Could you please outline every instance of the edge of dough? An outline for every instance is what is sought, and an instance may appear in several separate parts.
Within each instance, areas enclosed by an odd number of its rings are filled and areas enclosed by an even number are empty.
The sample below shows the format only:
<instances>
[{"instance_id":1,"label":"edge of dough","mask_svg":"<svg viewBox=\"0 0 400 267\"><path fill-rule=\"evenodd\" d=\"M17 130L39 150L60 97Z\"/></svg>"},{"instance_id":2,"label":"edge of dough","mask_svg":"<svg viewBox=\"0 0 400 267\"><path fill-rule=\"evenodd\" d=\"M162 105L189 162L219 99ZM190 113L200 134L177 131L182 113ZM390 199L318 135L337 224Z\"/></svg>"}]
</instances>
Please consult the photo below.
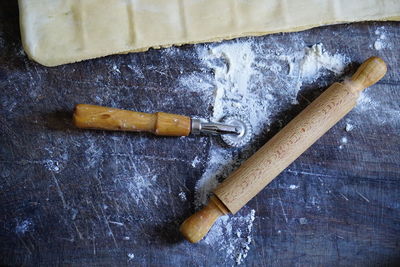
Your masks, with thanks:
<instances>
[{"instance_id":1,"label":"edge of dough","mask_svg":"<svg viewBox=\"0 0 400 267\"><path fill-rule=\"evenodd\" d=\"M350 23L355 21L347 18L339 19L333 19L323 22L309 22L305 21L303 25L295 27L282 24L282 27L269 28L264 26L266 30L259 30L251 31L251 27L246 29L241 32L235 31L213 34L205 34L192 38L189 37L178 40L171 38L163 43L153 45L149 45L137 43L135 45L127 44L123 46L119 45L109 45L106 49L98 47L97 49L77 50L70 50L65 53L58 53L50 49L46 50L40 48L39 42L59 43L54 41L54 36L47 32L40 32L42 29L37 24L30 21L35 16L34 12L28 12L29 5L32 5L31 0L18 0L20 17L21 38L23 47L28 57L38 63L48 67L53 67L64 64L79 62L85 60L103 57L115 54L125 54L133 52L143 52L152 49L158 49L189 44L217 42L248 36L259 36L276 33L301 31L320 26L324 26L333 24ZM395 9L391 15L377 13L368 15L361 16L354 20L359 21L400 21L400 13L398 16ZM87 41L101 42L101 40L89 40Z\"/></svg>"}]
</instances>

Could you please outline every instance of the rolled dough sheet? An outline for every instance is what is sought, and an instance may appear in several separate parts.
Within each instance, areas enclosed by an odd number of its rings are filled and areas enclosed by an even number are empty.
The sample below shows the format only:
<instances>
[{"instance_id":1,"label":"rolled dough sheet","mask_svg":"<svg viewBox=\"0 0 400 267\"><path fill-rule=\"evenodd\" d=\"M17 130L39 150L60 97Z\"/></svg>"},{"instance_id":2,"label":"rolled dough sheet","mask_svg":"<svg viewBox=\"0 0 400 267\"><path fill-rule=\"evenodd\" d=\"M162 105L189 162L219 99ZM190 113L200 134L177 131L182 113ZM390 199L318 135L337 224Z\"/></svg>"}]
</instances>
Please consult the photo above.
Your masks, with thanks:
<instances>
[{"instance_id":1,"label":"rolled dough sheet","mask_svg":"<svg viewBox=\"0 0 400 267\"><path fill-rule=\"evenodd\" d=\"M46 66L54 66L112 54L145 51L151 48L158 48L184 44L217 41L244 36L264 35L269 33L297 31L328 24L372 20L400 20L400 0L19 0L21 32L24 49L30 58Z\"/></svg>"}]
</instances>

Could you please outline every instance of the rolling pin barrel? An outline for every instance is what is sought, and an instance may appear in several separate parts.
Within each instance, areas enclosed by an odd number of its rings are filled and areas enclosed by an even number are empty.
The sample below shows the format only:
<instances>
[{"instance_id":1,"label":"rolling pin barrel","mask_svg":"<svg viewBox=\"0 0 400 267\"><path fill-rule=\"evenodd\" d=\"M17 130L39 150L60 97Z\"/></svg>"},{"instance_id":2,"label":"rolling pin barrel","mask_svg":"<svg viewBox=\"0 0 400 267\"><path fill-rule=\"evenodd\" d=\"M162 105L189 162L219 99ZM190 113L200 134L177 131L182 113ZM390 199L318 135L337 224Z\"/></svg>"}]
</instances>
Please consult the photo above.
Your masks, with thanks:
<instances>
[{"instance_id":1,"label":"rolling pin barrel","mask_svg":"<svg viewBox=\"0 0 400 267\"><path fill-rule=\"evenodd\" d=\"M84 128L108 130L121 131L148 132L158 135L169 136L186 136L190 134L191 128L191 120L189 117L173 114L159 112L151 114L118 109L100 106L83 104L77 104L75 108L73 116L74 125L80 128Z\"/></svg>"},{"instance_id":2,"label":"rolling pin barrel","mask_svg":"<svg viewBox=\"0 0 400 267\"><path fill-rule=\"evenodd\" d=\"M201 212L202 216L195 214L190 217L182 224L180 229L183 235L191 242L196 242L203 238L215 221L202 219L209 217L204 215L204 212L211 212L210 209L218 209L221 214L224 209L234 214L250 200L306 150L351 110L356 104L361 91L377 82L385 75L387 68L383 60L375 56L365 61L358 69L351 79L342 83L335 83L331 86L259 150L245 162L222 183L215 189L213 203L217 198L222 205L217 206L208 204ZM196 234L197 229L202 229L202 233ZM217 211L211 211L216 215Z\"/></svg>"}]
</instances>

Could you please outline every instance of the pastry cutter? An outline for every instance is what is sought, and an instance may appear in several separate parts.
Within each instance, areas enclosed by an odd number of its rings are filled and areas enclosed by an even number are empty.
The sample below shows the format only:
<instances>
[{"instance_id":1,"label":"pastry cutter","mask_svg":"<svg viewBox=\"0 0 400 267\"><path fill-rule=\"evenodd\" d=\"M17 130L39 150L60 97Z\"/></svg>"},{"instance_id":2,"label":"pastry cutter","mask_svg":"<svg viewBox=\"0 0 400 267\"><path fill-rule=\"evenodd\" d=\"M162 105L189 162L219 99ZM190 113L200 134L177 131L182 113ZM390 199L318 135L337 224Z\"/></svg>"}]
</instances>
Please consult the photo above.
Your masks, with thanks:
<instances>
[{"instance_id":1,"label":"pastry cutter","mask_svg":"<svg viewBox=\"0 0 400 267\"><path fill-rule=\"evenodd\" d=\"M79 104L75 106L73 117L74 125L80 128L120 131L149 132L159 136L187 136L190 134L199 134L220 135L222 140L229 146L240 147L244 145L250 141L252 134L252 129L250 124L247 119L239 116L228 116L223 118L221 122L206 122L200 119L191 118L187 116L161 112L151 113L145 113L87 104Z\"/></svg>"}]
</instances>

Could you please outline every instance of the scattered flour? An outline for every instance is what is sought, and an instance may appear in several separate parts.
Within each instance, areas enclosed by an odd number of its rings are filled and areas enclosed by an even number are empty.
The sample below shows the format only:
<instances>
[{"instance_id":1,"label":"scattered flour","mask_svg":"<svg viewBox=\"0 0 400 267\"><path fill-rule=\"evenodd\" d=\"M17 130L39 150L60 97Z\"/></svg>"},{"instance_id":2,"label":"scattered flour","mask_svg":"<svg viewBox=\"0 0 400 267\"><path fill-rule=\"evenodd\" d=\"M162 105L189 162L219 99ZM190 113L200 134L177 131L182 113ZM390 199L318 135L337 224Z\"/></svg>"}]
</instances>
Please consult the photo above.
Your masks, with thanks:
<instances>
[{"instance_id":1,"label":"scattered flour","mask_svg":"<svg viewBox=\"0 0 400 267\"><path fill-rule=\"evenodd\" d=\"M154 188L154 184L156 184L157 176L150 173L148 174L142 174L136 170L133 177L129 177L129 182L128 180L127 188L130 194L137 204L138 204L144 201L149 201L151 198L154 202L156 206L159 200L158 195L153 192Z\"/></svg>"},{"instance_id":2,"label":"scattered flour","mask_svg":"<svg viewBox=\"0 0 400 267\"><path fill-rule=\"evenodd\" d=\"M323 44L318 44L308 47L304 45L297 51L287 51L283 48L279 48L274 52L260 56L254 51L260 48L251 39L244 41L235 41L198 47L197 52L205 67L213 70L215 81L210 84L205 82L201 90L214 87L214 99L212 120L217 121L226 115L241 114L247 114L254 131L256 137L268 130L278 112L297 103L297 98L300 90L303 85L314 81L324 74L329 73L340 75L350 60L346 56L339 54L332 54L325 51ZM250 248L252 225L256 211L243 208L239 213L232 217L225 216L218 221L204 240L205 243L216 246L227 253L226 257L233 259L239 264L244 260ZM241 154L235 149L222 147L213 140L211 145L206 168L203 175L196 184L195 191L195 206L199 208L206 204L214 188L248 157L252 154L251 144L241 150ZM198 79L192 75L179 81L183 86L194 88ZM297 189L297 185L291 185L289 189Z\"/></svg>"},{"instance_id":3,"label":"scattered flour","mask_svg":"<svg viewBox=\"0 0 400 267\"><path fill-rule=\"evenodd\" d=\"M301 61L300 66L300 71L302 80L309 81L314 81L320 76L319 73L323 68L329 70L338 75L342 73L348 61L346 57L340 54L336 54L332 55L325 51L323 44L316 44L309 48L305 48L305 55Z\"/></svg>"},{"instance_id":4,"label":"scattered flour","mask_svg":"<svg viewBox=\"0 0 400 267\"><path fill-rule=\"evenodd\" d=\"M20 234L25 234L27 232L32 229L33 225L32 219L28 218L17 224L15 230L16 233L22 235Z\"/></svg>"},{"instance_id":5,"label":"scattered flour","mask_svg":"<svg viewBox=\"0 0 400 267\"><path fill-rule=\"evenodd\" d=\"M85 153L87 164L85 167L86 169L95 167L98 162L98 159L103 157L103 151L100 146L95 143L95 141L88 136L87 140L88 140L89 147L86 149Z\"/></svg>"},{"instance_id":6,"label":"scattered flour","mask_svg":"<svg viewBox=\"0 0 400 267\"><path fill-rule=\"evenodd\" d=\"M222 175L226 177L229 174L230 170L225 170L225 166L230 166L232 163L232 159L230 153L226 149L222 148L215 144L214 145L210 152L206 169L199 181L196 183L195 192L195 207L199 208L207 203L207 201L211 194L211 191L219 184L218 177Z\"/></svg>"},{"instance_id":7,"label":"scattered flour","mask_svg":"<svg viewBox=\"0 0 400 267\"><path fill-rule=\"evenodd\" d=\"M214 91L214 98L212 119L217 120L228 114L247 114L256 136L267 131L278 113L296 103L301 94L300 89L305 85L313 82L329 72L339 76L350 61L347 56L326 50L323 44L316 44L308 48L302 40L294 39L295 47L292 51L278 45L267 53L259 54L256 50L263 50L262 44L253 42L251 37L217 44L195 46L204 68L214 70L214 80L209 80L207 72L187 73L180 70L181 76L178 81L182 88L197 92ZM202 242L225 252L225 257L239 264L244 261L251 247L253 226L256 211L244 206L235 216L225 216L219 219ZM204 173L197 183L195 189L195 205L198 209L207 202L212 190L238 166L253 151L250 144L239 153L237 149L220 147L213 139ZM157 205L158 199L154 191L158 177L149 171L136 169L134 164L128 168L121 163L117 167L124 168L120 177L116 177L114 181L127 181L127 189L137 205L146 200L153 200ZM386 106L372 100L373 96L367 93L362 94L356 112L374 111L381 116L375 120L383 123L392 118L399 119L400 109L386 109ZM99 144L89 138L92 142L86 150L87 168L97 168L104 155ZM60 172L68 159L51 155L52 159L39 163L52 172ZM377 50L388 48L387 38L383 27L379 27L375 33L378 37L373 46ZM30 218L17 223L14 231L18 234L24 234L33 229L34 225ZM139 78L145 78L141 69L131 64L126 66ZM110 65L111 73L122 74L117 65ZM187 201L186 194L182 191L177 196L183 201ZM196 157L190 164L194 167L198 166L200 160ZM127 253L128 261L134 260L134 253ZM352 131L353 125L347 123L345 131ZM299 218L300 224L307 224L307 218ZM298 185L290 185L289 190L298 189ZM96 98L99 104L103 104L104 98ZM170 48L163 51L180 51L176 48ZM121 176L129 171L131 177ZM318 204L313 196L312 205ZM347 143L347 139L342 138L341 143ZM70 219L76 219L75 211ZM103 209L107 210L108 206L103 204ZM10 103L10 111L15 106ZM123 240L131 240L126 235ZM98 80L104 79L99 75Z\"/></svg>"},{"instance_id":8,"label":"scattered flour","mask_svg":"<svg viewBox=\"0 0 400 267\"><path fill-rule=\"evenodd\" d=\"M248 107L244 106L252 95L248 94L248 86L251 76L256 73L253 64L255 60L255 56L252 51L250 42L244 42L246 43L225 44L221 44L209 49L199 51L199 55L206 64L214 70L216 86L215 89L215 102L213 114L214 119L219 120L227 114L235 110L239 112L243 109L248 109Z\"/></svg>"},{"instance_id":9,"label":"scattered flour","mask_svg":"<svg viewBox=\"0 0 400 267\"><path fill-rule=\"evenodd\" d=\"M341 145L340 144L339 149L343 149L344 145L348 143L348 141L347 137L343 137L340 139Z\"/></svg>"},{"instance_id":10,"label":"scattered flour","mask_svg":"<svg viewBox=\"0 0 400 267\"><path fill-rule=\"evenodd\" d=\"M112 67L112 70L117 73L121 74L121 72L117 65L114 64Z\"/></svg>"},{"instance_id":11,"label":"scattered flour","mask_svg":"<svg viewBox=\"0 0 400 267\"><path fill-rule=\"evenodd\" d=\"M184 192L180 192L178 195L180 199L180 200L184 202L185 201L187 201L187 198L185 193Z\"/></svg>"},{"instance_id":12,"label":"scattered flour","mask_svg":"<svg viewBox=\"0 0 400 267\"><path fill-rule=\"evenodd\" d=\"M55 160L51 160L49 159L44 161L44 165L49 171L56 172L56 173L60 172L60 169L59 162Z\"/></svg>"},{"instance_id":13,"label":"scattered flour","mask_svg":"<svg viewBox=\"0 0 400 267\"><path fill-rule=\"evenodd\" d=\"M217 121L227 115L237 114L241 115L246 114L254 130L255 140L263 134L269 131L270 123L275 122L279 113L298 103L298 99L303 99L301 88L314 82L319 78L327 74L340 76L350 60L347 56L326 49L322 43L308 46L300 39L293 39L294 48L287 49L287 47L277 45L273 48L266 50L261 42L254 42L252 38L248 38L224 42L195 46L197 55L201 59L201 72L180 71L181 75L177 83L177 88L195 93L200 96L205 95L204 101L211 101L213 110L210 120ZM225 216L219 219L209 233L202 242L223 251L227 259L231 259L239 264L243 262L249 252L252 241L252 230L256 212L244 206L235 216ZM247 158L254 152L254 143L240 149L221 147L214 137L211 141L209 153L204 173L195 186L195 205L197 209L205 205L213 189ZM154 191L157 184L157 177L145 168L141 171L134 166L125 166L121 163L119 167L124 168L121 172L126 176L116 177L116 181L126 181L128 191L137 204L150 200L157 204L159 201ZM88 145L86 152L87 168L95 168L99 163L98 159L104 156L100 146L94 142ZM360 102L367 104L367 110L381 108L372 101L373 97L363 93ZM179 191L173 194L182 201L187 201L186 194ZM200 160L197 156L193 161L187 163L194 168L200 164ZM141 77L140 68L136 68L132 65L127 67ZM45 165L49 170L56 171L57 164L50 163ZM110 65L110 70L117 74L121 72L116 65ZM167 53L180 52L176 47L163 50ZM298 185L290 185L289 190L297 189ZM300 223L307 223L306 218L299 218ZM380 39L384 40L386 35L379 33ZM362 107L357 111L364 112L366 107ZM346 131L350 131L352 126L346 126ZM127 172L132 173L132 177L126 177ZM213 92L213 99L211 99L209 92ZM214 76L210 78L210 69Z\"/></svg>"},{"instance_id":14,"label":"scattered flour","mask_svg":"<svg viewBox=\"0 0 400 267\"><path fill-rule=\"evenodd\" d=\"M74 208L70 208L71 216L71 220L75 220L77 216L79 213L79 211L78 210Z\"/></svg>"},{"instance_id":15,"label":"scattered flour","mask_svg":"<svg viewBox=\"0 0 400 267\"><path fill-rule=\"evenodd\" d=\"M226 251L226 258L229 258L233 260L238 264L241 264L247 256L250 249L250 245L252 241L251 233L252 233L253 224L255 217L255 210L250 210L246 215L230 217L228 216L223 216L217 221L203 241L211 246L218 248L221 251Z\"/></svg>"},{"instance_id":16,"label":"scattered flour","mask_svg":"<svg viewBox=\"0 0 400 267\"><path fill-rule=\"evenodd\" d=\"M289 189L294 190L300 188L298 187L300 186L296 185L293 184L289 186Z\"/></svg>"},{"instance_id":17,"label":"scattered flour","mask_svg":"<svg viewBox=\"0 0 400 267\"><path fill-rule=\"evenodd\" d=\"M354 129L354 125L351 124L347 122L345 128L346 131L349 132L353 130Z\"/></svg>"},{"instance_id":18,"label":"scattered flour","mask_svg":"<svg viewBox=\"0 0 400 267\"><path fill-rule=\"evenodd\" d=\"M376 50L381 50L389 47L388 42L387 44L386 39L385 29L384 27L380 27L376 29L375 33L378 37L378 38L374 43L374 45L373 45Z\"/></svg>"},{"instance_id":19,"label":"scattered flour","mask_svg":"<svg viewBox=\"0 0 400 267\"><path fill-rule=\"evenodd\" d=\"M45 168L49 171L50 171L54 173L58 173L62 171L65 167L66 166L69 159L68 149L67 148L61 139L56 139L55 142L54 147L45 147L44 149L48 154L48 158L50 159L43 160L41 161Z\"/></svg>"},{"instance_id":20,"label":"scattered flour","mask_svg":"<svg viewBox=\"0 0 400 267\"><path fill-rule=\"evenodd\" d=\"M133 260L135 257L134 253L129 253L127 254L128 258L128 262Z\"/></svg>"},{"instance_id":21,"label":"scattered flour","mask_svg":"<svg viewBox=\"0 0 400 267\"><path fill-rule=\"evenodd\" d=\"M303 225L308 223L308 220L305 218L300 218L299 221L299 223Z\"/></svg>"},{"instance_id":22,"label":"scattered flour","mask_svg":"<svg viewBox=\"0 0 400 267\"><path fill-rule=\"evenodd\" d=\"M205 65L214 71L215 76L213 120L219 120L228 114L248 114L256 134L264 130L271 121L272 110L284 104L297 104L297 96L303 84L313 82L325 72L330 71L337 75L341 74L350 60L346 56L339 54L331 54L325 51L323 44L318 44L288 53L279 50L280 55L272 54L257 56L253 49L255 44L250 41L234 42L208 46L208 48L200 47L197 52ZM279 78L279 84L267 82L271 74ZM282 73L282 65L289 65L289 73ZM259 84L264 84L263 88Z\"/></svg>"},{"instance_id":23,"label":"scattered flour","mask_svg":"<svg viewBox=\"0 0 400 267\"><path fill-rule=\"evenodd\" d=\"M196 156L192 162L191 164L193 168L194 166L194 168L200 163L200 159Z\"/></svg>"},{"instance_id":24,"label":"scattered flour","mask_svg":"<svg viewBox=\"0 0 400 267\"><path fill-rule=\"evenodd\" d=\"M393 101L391 102L381 102L379 97L375 96L377 94L381 94L383 93L375 88L373 89L367 89L361 93L359 98L358 103L352 112L356 114L363 114L367 113L370 120L378 125L391 124L398 124L400 115L400 108L398 103Z\"/></svg>"}]
</instances>

